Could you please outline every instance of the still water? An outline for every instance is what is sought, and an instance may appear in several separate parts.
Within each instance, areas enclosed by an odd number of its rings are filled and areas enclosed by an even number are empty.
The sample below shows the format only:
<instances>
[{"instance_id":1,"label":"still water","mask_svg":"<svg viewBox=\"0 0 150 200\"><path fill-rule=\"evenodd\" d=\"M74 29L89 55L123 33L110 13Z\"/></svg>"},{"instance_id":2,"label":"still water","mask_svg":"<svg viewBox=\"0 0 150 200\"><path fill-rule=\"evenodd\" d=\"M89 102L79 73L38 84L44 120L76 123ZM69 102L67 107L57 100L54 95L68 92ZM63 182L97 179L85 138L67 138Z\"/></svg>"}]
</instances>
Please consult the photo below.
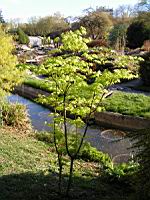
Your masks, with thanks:
<instances>
[{"instance_id":1,"label":"still water","mask_svg":"<svg viewBox=\"0 0 150 200\"><path fill-rule=\"evenodd\" d=\"M103 129L101 127L97 126L89 127L86 140L88 140L91 144L93 146L97 148L97 149L109 154L112 158L117 155L123 154L127 154L131 153L131 148L130 150L128 149L132 146L131 145L130 141L126 138L125 138L114 140L107 138L103 137L103 134L101 134ZM50 131L50 127L46 124L52 122L52 117L51 117L48 115L52 112L50 110L40 105L25 98L15 94L16 95L12 94L12 95L8 97L8 100L13 103L17 102L22 104L26 105L28 113L32 123L33 128L39 131Z\"/></svg>"}]
</instances>

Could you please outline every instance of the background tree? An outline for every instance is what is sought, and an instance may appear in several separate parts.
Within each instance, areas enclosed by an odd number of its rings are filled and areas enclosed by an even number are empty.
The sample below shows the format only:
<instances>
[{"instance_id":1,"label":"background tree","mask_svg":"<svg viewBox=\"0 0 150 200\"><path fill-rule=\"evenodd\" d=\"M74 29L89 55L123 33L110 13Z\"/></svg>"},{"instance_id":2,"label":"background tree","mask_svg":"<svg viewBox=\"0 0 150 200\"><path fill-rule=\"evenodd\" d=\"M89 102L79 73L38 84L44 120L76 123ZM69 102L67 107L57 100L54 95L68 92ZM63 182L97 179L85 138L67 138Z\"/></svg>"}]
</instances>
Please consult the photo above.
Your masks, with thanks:
<instances>
[{"instance_id":1,"label":"background tree","mask_svg":"<svg viewBox=\"0 0 150 200\"><path fill-rule=\"evenodd\" d=\"M3 17L1 9L0 12L0 23L4 24L5 22L4 18Z\"/></svg>"},{"instance_id":2,"label":"background tree","mask_svg":"<svg viewBox=\"0 0 150 200\"><path fill-rule=\"evenodd\" d=\"M135 48L140 47L143 45L144 40L146 40L150 39L150 12L143 12L139 13L138 17L135 18L135 19L128 28L127 31L127 46L131 48Z\"/></svg>"},{"instance_id":3,"label":"background tree","mask_svg":"<svg viewBox=\"0 0 150 200\"><path fill-rule=\"evenodd\" d=\"M136 21L134 22L128 27L127 32L127 46L132 49L134 49L142 46L145 39L145 33L144 24L141 22Z\"/></svg>"},{"instance_id":4,"label":"background tree","mask_svg":"<svg viewBox=\"0 0 150 200\"><path fill-rule=\"evenodd\" d=\"M150 9L150 0L140 0L139 4L138 2L138 7L139 11L148 11L149 13Z\"/></svg>"},{"instance_id":5,"label":"background tree","mask_svg":"<svg viewBox=\"0 0 150 200\"><path fill-rule=\"evenodd\" d=\"M88 13L84 16L79 19L79 24L86 28L87 32L87 34L92 40L99 39L106 39L108 35L108 33L112 25L112 23L111 19L110 14L106 13L107 12L102 12L98 10L94 11L88 11Z\"/></svg>"},{"instance_id":6,"label":"background tree","mask_svg":"<svg viewBox=\"0 0 150 200\"><path fill-rule=\"evenodd\" d=\"M60 13L56 13L52 16L48 16L40 18L36 18L34 17L29 20L29 23L23 24L20 25L20 26L26 34L33 36L46 36L53 32L60 31L62 31L68 28L69 28L69 26L64 17L59 14Z\"/></svg>"},{"instance_id":7,"label":"background tree","mask_svg":"<svg viewBox=\"0 0 150 200\"><path fill-rule=\"evenodd\" d=\"M145 32L144 30L145 36L145 40L146 40L150 39L150 11L148 12L140 12L138 16L137 20L142 22L144 25L144 26Z\"/></svg>"},{"instance_id":8,"label":"background tree","mask_svg":"<svg viewBox=\"0 0 150 200\"><path fill-rule=\"evenodd\" d=\"M123 24L123 22L127 23L127 22L129 23L134 16L135 14L134 6L133 8L131 5L121 5L116 9L114 11L114 15L113 15L116 21L117 20L118 22L122 22Z\"/></svg>"},{"instance_id":9,"label":"background tree","mask_svg":"<svg viewBox=\"0 0 150 200\"><path fill-rule=\"evenodd\" d=\"M110 44L113 47L117 50L124 50L124 49L126 45L126 34L128 25L124 23L119 23L115 25L114 25L113 29L110 32L109 38Z\"/></svg>"},{"instance_id":10,"label":"background tree","mask_svg":"<svg viewBox=\"0 0 150 200\"><path fill-rule=\"evenodd\" d=\"M144 60L140 62L140 70L139 68L140 75L144 83L144 85L150 86L150 52L148 52L142 56L144 59Z\"/></svg>"},{"instance_id":11,"label":"background tree","mask_svg":"<svg viewBox=\"0 0 150 200\"><path fill-rule=\"evenodd\" d=\"M18 38L17 39L20 44L24 44L28 45L29 43L29 39L28 34L27 36L21 28L18 28L17 31Z\"/></svg>"},{"instance_id":12,"label":"background tree","mask_svg":"<svg viewBox=\"0 0 150 200\"><path fill-rule=\"evenodd\" d=\"M37 27L37 23L39 20L39 18L37 17L31 17L28 22L29 23L22 24L18 26L28 35L34 36L38 35L36 36L40 35L38 33Z\"/></svg>"}]
</instances>

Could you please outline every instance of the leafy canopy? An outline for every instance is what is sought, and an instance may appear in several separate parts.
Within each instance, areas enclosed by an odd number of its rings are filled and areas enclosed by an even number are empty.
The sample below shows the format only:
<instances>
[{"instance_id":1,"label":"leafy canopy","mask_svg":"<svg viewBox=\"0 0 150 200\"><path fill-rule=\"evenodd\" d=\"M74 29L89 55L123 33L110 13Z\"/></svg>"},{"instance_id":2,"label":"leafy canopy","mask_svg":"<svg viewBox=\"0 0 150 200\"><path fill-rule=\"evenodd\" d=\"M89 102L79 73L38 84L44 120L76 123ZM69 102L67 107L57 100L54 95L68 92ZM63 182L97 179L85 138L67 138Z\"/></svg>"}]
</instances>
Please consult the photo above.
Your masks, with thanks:
<instances>
[{"instance_id":1,"label":"leafy canopy","mask_svg":"<svg viewBox=\"0 0 150 200\"><path fill-rule=\"evenodd\" d=\"M66 195L68 195L72 181L74 161L79 155L82 148L89 124L90 119L94 113L94 112L98 110L98 106L103 99L108 90L107 91L108 86L117 82L122 78L128 78L133 76L130 70L125 69L121 68L116 69L112 72L106 69L103 72L99 71L92 71L92 65L93 55L88 55L88 61L82 57L77 56L73 52L70 56L66 55L54 57L50 57L45 63L38 68L35 69L36 72L41 75L47 75L46 81L49 83L49 90L53 92L48 96L41 96L39 99L40 102L53 106L54 110L53 119L53 123L49 124L52 128L54 139L55 149L57 153L58 157L59 173L59 192L61 192L61 183L63 166L65 163L63 152L66 152L70 160L70 170L68 184L66 192ZM87 48L84 40L81 36L80 30L75 32L69 32L62 35L63 46L61 48L67 50L71 50L74 52L79 52L83 51L83 47ZM80 41L83 45L79 45L76 49L75 43L70 42L75 40L76 41ZM67 113L71 113L75 119L73 120L67 118ZM70 141L69 137L70 133L74 135ZM93 79L92 83L88 83L90 79ZM58 110L62 115L57 114ZM69 127L73 126L73 128Z\"/></svg>"},{"instance_id":2,"label":"leafy canopy","mask_svg":"<svg viewBox=\"0 0 150 200\"><path fill-rule=\"evenodd\" d=\"M73 32L74 31L71 31L64 33L61 34L62 40L63 45L59 48L62 50L65 50L75 52L84 51L88 49L87 45L85 44L89 42L89 39L83 38L84 35L86 35L86 29L83 27L80 28L80 29Z\"/></svg>"}]
</instances>

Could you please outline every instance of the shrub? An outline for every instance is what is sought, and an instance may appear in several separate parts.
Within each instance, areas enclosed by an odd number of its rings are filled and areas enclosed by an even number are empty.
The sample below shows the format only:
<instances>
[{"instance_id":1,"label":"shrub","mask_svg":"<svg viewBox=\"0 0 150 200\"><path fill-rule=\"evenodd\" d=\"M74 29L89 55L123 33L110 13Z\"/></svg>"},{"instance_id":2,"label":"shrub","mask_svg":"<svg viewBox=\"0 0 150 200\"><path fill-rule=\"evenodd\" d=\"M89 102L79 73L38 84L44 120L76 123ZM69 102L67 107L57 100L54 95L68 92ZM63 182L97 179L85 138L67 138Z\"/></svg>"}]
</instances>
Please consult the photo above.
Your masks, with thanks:
<instances>
[{"instance_id":1,"label":"shrub","mask_svg":"<svg viewBox=\"0 0 150 200\"><path fill-rule=\"evenodd\" d=\"M78 157L84 159L82 160L89 161L100 162L102 165L107 166L111 165L111 161L112 163L111 159L108 154L102 152L97 150L96 148L91 146L89 142L84 142L84 143L83 147L82 147Z\"/></svg>"},{"instance_id":2,"label":"shrub","mask_svg":"<svg viewBox=\"0 0 150 200\"><path fill-rule=\"evenodd\" d=\"M111 162L111 157L110 159L109 155L97 150L97 149L91 146L89 142L84 142L84 143L78 156L78 159L82 159L86 161L89 161L100 162L102 165L109 166ZM36 134L36 138L41 141L51 144L55 142L54 141L53 134L49 132L37 132ZM72 149L72 153L74 152L75 154L75 146L76 144L72 141L74 141L76 136L77 135L72 134L69 137L69 141L71 151ZM66 155L66 153L65 148L62 147L63 154ZM79 136L78 138L76 138L77 142L79 140Z\"/></svg>"},{"instance_id":3,"label":"shrub","mask_svg":"<svg viewBox=\"0 0 150 200\"><path fill-rule=\"evenodd\" d=\"M144 85L150 86L150 52L146 53L144 56L143 54L144 61L141 61L140 64L140 70L139 70L141 77L144 82Z\"/></svg>"},{"instance_id":4,"label":"shrub","mask_svg":"<svg viewBox=\"0 0 150 200\"><path fill-rule=\"evenodd\" d=\"M103 176L106 177L104 178L110 182L116 183L117 182L123 184L127 184L129 187L130 182L130 178L128 177L131 177L136 174L139 169L139 164L135 162L132 161L128 163L124 163L113 165L113 164L108 167L105 168L103 172Z\"/></svg>"},{"instance_id":5,"label":"shrub","mask_svg":"<svg viewBox=\"0 0 150 200\"><path fill-rule=\"evenodd\" d=\"M29 43L29 39L27 35L26 35L22 29L18 28L17 32L18 36L18 40L20 44L24 44L28 45Z\"/></svg>"},{"instance_id":6,"label":"shrub","mask_svg":"<svg viewBox=\"0 0 150 200\"><path fill-rule=\"evenodd\" d=\"M4 125L12 126L23 130L23 129L26 130L31 128L31 124L29 119L28 116L26 109L27 108L23 105L19 104L11 104L8 102L4 102L2 105L2 121Z\"/></svg>"},{"instance_id":7,"label":"shrub","mask_svg":"<svg viewBox=\"0 0 150 200\"><path fill-rule=\"evenodd\" d=\"M22 73L16 68L17 60L16 56L12 55L13 48L14 50L12 43L13 45L12 37L11 37L2 30L1 25L0 27L0 97L6 93L6 91L10 91L16 85L22 82L23 73Z\"/></svg>"},{"instance_id":8,"label":"shrub","mask_svg":"<svg viewBox=\"0 0 150 200\"><path fill-rule=\"evenodd\" d=\"M53 135L51 133L43 131L39 132L37 132L35 136L37 140L38 138L38 140L46 143L50 143L49 144L54 142L53 139Z\"/></svg>"},{"instance_id":9,"label":"shrub","mask_svg":"<svg viewBox=\"0 0 150 200\"><path fill-rule=\"evenodd\" d=\"M146 200L150 199L150 155L149 157L150 153L150 129L144 129L146 130L141 130L133 132L133 133L128 135L130 138L132 142L133 146L133 148L136 148L136 157L140 166L138 171L137 172L136 181L135 185L137 190L136 191L137 197L136 195L136 200Z\"/></svg>"},{"instance_id":10,"label":"shrub","mask_svg":"<svg viewBox=\"0 0 150 200\"><path fill-rule=\"evenodd\" d=\"M145 39L146 39L145 36L145 30L143 22L135 21L137 22L134 22L128 27L127 32L127 46L132 49L134 49L142 46Z\"/></svg>"}]
</instances>

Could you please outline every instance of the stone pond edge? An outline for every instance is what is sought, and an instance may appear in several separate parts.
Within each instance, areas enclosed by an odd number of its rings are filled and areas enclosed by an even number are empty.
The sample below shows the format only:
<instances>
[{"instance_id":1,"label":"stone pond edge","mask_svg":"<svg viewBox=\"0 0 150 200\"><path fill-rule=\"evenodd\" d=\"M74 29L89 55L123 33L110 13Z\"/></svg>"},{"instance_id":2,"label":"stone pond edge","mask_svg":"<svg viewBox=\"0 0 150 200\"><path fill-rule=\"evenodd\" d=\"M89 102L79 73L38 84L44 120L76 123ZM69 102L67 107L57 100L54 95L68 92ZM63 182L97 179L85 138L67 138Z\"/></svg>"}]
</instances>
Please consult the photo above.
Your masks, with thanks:
<instances>
[{"instance_id":1,"label":"stone pond edge","mask_svg":"<svg viewBox=\"0 0 150 200\"><path fill-rule=\"evenodd\" d=\"M150 128L150 119L141 117L138 117L120 114L119 113L107 112L96 112L94 116L96 124L108 128L117 128L125 130L131 130L146 129ZM24 85L19 86L15 88L13 93L15 93L19 95L34 101L34 99L38 97L39 94L47 96L51 94L40 89L32 88L34 87L29 86L22 84ZM53 108L52 106L48 105L43 105L46 106L48 108L52 110Z\"/></svg>"}]
</instances>

